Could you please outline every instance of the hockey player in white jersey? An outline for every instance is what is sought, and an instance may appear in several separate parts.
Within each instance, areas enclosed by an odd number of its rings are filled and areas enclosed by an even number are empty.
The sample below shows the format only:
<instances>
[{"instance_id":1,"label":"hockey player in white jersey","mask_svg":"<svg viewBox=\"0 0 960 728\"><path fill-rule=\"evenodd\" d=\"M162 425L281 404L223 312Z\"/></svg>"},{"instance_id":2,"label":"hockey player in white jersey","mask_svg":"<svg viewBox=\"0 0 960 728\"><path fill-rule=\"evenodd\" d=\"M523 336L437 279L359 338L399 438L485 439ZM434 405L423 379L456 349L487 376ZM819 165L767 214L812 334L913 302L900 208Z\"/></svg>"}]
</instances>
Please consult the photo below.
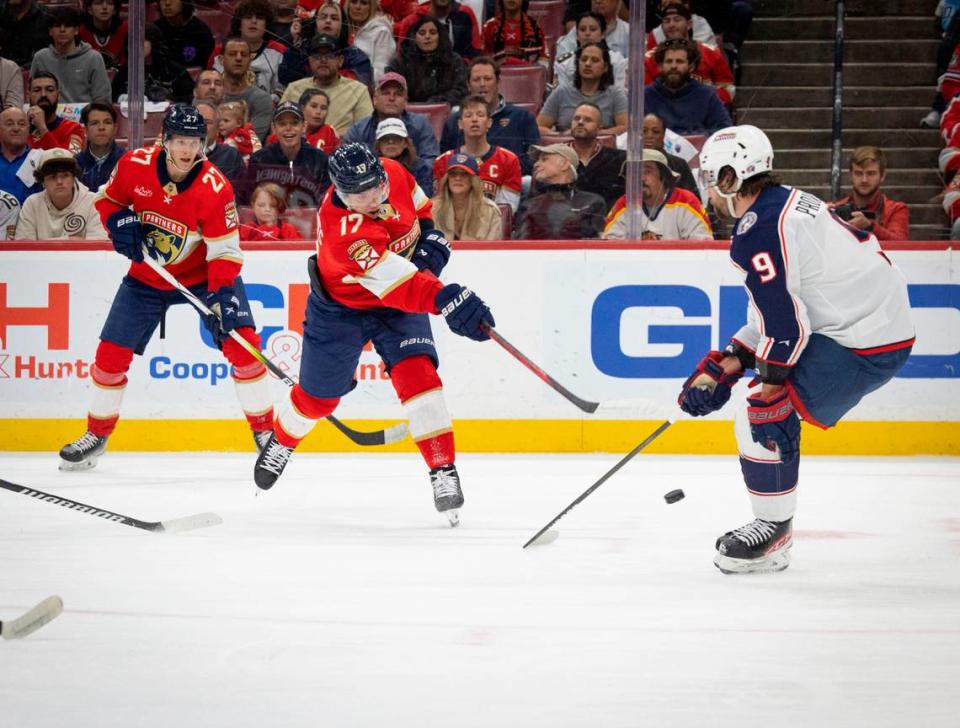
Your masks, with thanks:
<instances>
[{"instance_id":1,"label":"hockey player in white jersey","mask_svg":"<svg viewBox=\"0 0 960 728\"><path fill-rule=\"evenodd\" d=\"M734 418L741 468L756 519L717 539L715 563L723 573L780 571L789 565L799 466L800 419L820 428L830 428L864 396L889 381L906 362L914 341L906 282L881 249L875 236L847 225L814 195L781 185L773 175L773 151L767 136L756 127L744 125L719 130L708 139L700 154L701 182L718 214L738 219L731 243L731 262L743 275L749 299L748 323L737 332L723 352L710 351L685 383L678 400L682 410L697 417L719 410L730 398L731 389L747 368L756 370L756 378Z\"/></svg>"}]
</instances>

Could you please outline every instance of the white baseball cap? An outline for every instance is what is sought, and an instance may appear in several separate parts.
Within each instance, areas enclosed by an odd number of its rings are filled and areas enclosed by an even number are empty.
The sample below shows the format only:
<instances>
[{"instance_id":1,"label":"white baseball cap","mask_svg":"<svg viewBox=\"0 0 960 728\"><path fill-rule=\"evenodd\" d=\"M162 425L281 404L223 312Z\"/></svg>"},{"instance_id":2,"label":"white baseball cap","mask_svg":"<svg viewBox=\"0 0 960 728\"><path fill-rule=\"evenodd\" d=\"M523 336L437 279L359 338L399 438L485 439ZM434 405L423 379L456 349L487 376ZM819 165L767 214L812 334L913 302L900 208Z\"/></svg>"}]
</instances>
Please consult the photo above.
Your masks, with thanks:
<instances>
[{"instance_id":1,"label":"white baseball cap","mask_svg":"<svg viewBox=\"0 0 960 728\"><path fill-rule=\"evenodd\" d=\"M397 136L405 138L409 138L409 134L403 120L396 118L387 118L378 123L375 134L375 139L379 140L384 137L390 135Z\"/></svg>"}]
</instances>

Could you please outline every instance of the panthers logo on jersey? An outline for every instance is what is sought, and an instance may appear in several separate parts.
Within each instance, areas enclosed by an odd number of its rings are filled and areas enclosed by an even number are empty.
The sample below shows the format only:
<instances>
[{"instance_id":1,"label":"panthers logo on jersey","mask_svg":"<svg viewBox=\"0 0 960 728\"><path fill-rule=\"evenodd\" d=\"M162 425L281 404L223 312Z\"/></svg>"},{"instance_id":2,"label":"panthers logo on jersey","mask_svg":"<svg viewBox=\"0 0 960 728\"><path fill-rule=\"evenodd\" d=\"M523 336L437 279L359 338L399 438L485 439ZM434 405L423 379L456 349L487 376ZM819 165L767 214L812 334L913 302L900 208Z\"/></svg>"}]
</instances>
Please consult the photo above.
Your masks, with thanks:
<instances>
[{"instance_id":1,"label":"panthers logo on jersey","mask_svg":"<svg viewBox=\"0 0 960 728\"><path fill-rule=\"evenodd\" d=\"M171 219L152 211L144 211L141 221L145 236L160 256L164 265L169 265L176 262L186 248L188 229L185 224Z\"/></svg>"}]
</instances>

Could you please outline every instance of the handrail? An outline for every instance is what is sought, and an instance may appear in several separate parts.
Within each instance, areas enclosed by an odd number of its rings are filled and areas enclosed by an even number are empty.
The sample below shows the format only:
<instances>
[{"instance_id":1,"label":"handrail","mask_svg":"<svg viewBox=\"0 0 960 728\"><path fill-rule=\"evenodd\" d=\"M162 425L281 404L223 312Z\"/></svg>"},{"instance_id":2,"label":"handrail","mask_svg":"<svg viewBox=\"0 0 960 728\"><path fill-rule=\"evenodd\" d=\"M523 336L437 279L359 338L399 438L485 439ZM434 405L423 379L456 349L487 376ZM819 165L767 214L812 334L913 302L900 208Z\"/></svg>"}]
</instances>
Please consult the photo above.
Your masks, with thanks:
<instances>
[{"instance_id":1,"label":"handrail","mask_svg":"<svg viewBox=\"0 0 960 728\"><path fill-rule=\"evenodd\" d=\"M831 199L839 199L841 188L842 124L843 70L843 59L845 32L845 0L836 0L836 13L834 59L833 105L831 171Z\"/></svg>"}]
</instances>

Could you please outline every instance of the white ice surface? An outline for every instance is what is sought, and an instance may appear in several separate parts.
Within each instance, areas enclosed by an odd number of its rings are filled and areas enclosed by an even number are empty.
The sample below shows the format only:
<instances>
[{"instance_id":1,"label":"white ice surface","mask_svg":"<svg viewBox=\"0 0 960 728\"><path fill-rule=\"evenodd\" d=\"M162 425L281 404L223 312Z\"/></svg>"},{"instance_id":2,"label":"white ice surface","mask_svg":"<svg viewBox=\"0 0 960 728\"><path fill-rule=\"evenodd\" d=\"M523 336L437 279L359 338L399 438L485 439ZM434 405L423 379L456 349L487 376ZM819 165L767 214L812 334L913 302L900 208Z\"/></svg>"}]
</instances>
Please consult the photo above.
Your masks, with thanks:
<instances>
[{"instance_id":1,"label":"white ice surface","mask_svg":"<svg viewBox=\"0 0 960 728\"><path fill-rule=\"evenodd\" d=\"M433 509L425 469L415 456L297 454L274 490L255 498L251 455L108 453L93 472L57 473L55 455L1 453L0 477L149 521L211 510L223 516L224 525L176 535L154 535L0 490L0 618L11 619L49 594L61 594L66 607L59 618L20 642L0 642L0 726L7 728L146 726L214 728L477 727L491 728L689 726L959 726L960 722L960 459L804 459L792 567L776 575L724 577L711 565L715 537L751 519L735 458L640 456L559 522L560 538L551 545L521 551L523 542L616 462L616 456L463 456L458 460L467 500L460 529L451 529ZM680 487L687 499L667 506L662 493Z\"/></svg>"}]
</instances>

